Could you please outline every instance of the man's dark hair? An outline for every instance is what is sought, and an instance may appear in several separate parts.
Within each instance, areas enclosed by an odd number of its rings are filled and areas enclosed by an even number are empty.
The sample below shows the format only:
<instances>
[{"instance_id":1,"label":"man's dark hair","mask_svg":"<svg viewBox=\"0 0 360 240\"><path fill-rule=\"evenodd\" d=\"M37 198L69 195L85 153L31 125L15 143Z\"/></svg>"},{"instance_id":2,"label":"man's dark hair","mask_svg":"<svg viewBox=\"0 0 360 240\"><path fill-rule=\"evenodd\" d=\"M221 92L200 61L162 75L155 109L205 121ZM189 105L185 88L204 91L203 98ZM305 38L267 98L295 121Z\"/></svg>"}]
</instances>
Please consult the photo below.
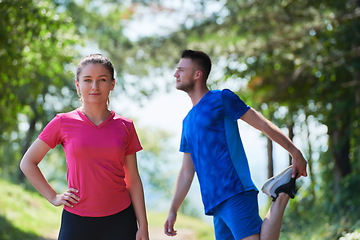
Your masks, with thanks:
<instances>
[{"instance_id":1,"label":"man's dark hair","mask_svg":"<svg viewBox=\"0 0 360 240\"><path fill-rule=\"evenodd\" d=\"M201 71L203 72L205 79L207 79L210 73L211 69L211 65L212 65L210 57L205 53L201 51L188 50L184 50L182 53L181 58L188 58L190 59L197 64Z\"/></svg>"}]
</instances>

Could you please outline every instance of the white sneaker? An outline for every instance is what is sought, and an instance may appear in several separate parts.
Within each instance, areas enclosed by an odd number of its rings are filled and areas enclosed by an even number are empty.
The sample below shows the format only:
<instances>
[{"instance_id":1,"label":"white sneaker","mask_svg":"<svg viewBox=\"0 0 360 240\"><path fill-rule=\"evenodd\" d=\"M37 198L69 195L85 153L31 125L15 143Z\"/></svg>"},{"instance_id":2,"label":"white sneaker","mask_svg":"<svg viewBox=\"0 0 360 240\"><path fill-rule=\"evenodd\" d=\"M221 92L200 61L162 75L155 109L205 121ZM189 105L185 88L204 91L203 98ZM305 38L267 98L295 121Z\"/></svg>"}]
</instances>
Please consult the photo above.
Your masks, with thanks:
<instances>
[{"instance_id":1,"label":"white sneaker","mask_svg":"<svg viewBox=\"0 0 360 240\"><path fill-rule=\"evenodd\" d=\"M286 193L292 198L294 198L296 193L297 192L295 183L296 179L297 178L292 178L292 166L290 166L287 168L279 174L267 180L264 184L261 190L267 195L270 197L272 197L274 201L278 196L278 194L282 192Z\"/></svg>"}]
</instances>

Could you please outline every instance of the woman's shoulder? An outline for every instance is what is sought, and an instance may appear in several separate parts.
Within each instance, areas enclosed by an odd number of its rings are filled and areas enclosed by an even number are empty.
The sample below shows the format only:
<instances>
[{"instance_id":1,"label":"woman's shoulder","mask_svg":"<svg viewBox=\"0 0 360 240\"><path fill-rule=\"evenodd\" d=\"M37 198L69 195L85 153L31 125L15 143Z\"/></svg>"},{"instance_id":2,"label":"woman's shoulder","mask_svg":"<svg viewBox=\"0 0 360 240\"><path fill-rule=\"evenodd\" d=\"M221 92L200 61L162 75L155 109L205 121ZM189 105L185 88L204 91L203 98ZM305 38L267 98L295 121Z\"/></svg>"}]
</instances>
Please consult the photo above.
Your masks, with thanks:
<instances>
[{"instance_id":1,"label":"woman's shoulder","mask_svg":"<svg viewBox=\"0 0 360 240\"><path fill-rule=\"evenodd\" d=\"M69 112L58 113L57 112L56 117L61 118L72 118L77 117L79 116L78 111L78 109L74 109L76 110L73 110Z\"/></svg>"},{"instance_id":2,"label":"woman's shoulder","mask_svg":"<svg viewBox=\"0 0 360 240\"><path fill-rule=\"evenodd\" d=\"M132 123L133 121L132 119L122 116L118 114L113 111L112 112L114 116L113 117L114 120L118 120L128 123Z\"/></svg>"}]
</instances>

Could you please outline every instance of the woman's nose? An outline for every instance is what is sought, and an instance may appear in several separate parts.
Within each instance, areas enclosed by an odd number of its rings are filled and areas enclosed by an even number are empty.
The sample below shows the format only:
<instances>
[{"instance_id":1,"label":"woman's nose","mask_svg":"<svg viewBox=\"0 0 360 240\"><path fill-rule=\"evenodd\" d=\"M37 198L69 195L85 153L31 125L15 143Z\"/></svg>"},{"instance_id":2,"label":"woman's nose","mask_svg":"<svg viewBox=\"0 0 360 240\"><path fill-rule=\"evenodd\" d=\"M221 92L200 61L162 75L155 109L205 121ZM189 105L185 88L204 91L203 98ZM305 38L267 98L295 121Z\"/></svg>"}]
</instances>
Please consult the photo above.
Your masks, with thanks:
<instances>
[{"instance_id":1,"label":"woman's nose","mask_svg":"<svg viewBox=\"0 0 360 240\"><path fill-rule=\"evenodd\" d=\"M92 89L97 89L98 87L98 81L93 81L92 85Z\"/></svg>"}]
</instances>

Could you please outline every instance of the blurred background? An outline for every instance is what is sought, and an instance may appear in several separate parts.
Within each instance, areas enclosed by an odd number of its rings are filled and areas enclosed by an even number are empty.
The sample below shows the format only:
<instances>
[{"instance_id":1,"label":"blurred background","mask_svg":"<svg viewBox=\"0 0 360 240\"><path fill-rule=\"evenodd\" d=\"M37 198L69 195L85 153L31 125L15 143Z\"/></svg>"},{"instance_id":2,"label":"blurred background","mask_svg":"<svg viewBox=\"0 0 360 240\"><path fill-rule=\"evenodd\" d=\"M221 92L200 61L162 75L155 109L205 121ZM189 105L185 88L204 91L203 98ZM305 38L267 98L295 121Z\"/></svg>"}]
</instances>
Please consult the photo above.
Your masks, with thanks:
<instances>
[{"instance_id":1,"label":"blurred background","mask_svg":"<svg viewBox=\"0 0 360 240\"><path fill-rule=\"evenodd\" d=\"M229 88L240 96L243 100L281 128L301 150L308 161L308 177L300 180L299 195L291 201L285 214L281 239L360 239L360 128L360 0L160 0L0 0L0 239L56 239L62 209L52 206L36 193L18 168L21 157L43 128L57 113L70 111L80 106L74 85L74 73L76 65L82 57L92 53L100 53L110 58L116 67L117 86L111 95L110 108L123 116L133 119L144 150L138 153L139 169L144 185L152 239L169 239L160 234L170 204L183 154L178 152L182 120L192 106L187 94L174 89L174 70L183 49L196 49L208 53L214 64L208 83L211 89ZM291 158L284 150L256 130L239 121L240 130L255 184L260 189L264 181L290 164ZM204 216L198 185L195 180L188 196L181 209L178 226L188 235L172 239L214 239L210 217ZM66 191L66 165L62 147L58 146L47 155L40 165L48 180L58 192ZM262 216L271 202L261 192L259 197Z\"/></svg>"}]
</instances>

